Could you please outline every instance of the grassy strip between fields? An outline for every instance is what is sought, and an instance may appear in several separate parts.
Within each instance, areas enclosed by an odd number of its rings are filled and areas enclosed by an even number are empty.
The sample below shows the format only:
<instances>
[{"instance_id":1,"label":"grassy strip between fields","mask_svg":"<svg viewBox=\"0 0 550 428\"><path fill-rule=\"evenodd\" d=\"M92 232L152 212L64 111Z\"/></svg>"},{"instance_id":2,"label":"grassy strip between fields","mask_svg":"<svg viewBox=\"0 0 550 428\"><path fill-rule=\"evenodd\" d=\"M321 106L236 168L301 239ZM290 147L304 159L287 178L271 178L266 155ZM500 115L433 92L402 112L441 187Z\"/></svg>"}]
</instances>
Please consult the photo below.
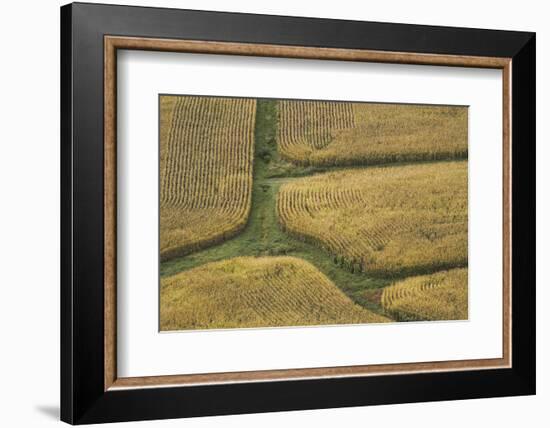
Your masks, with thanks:
<instances>
[{"instance_id":1,"label":"grassy strip between fields","mask_svg":"<svg viewBox=\"0 0 550 428\"><path fill-rule=\"evenodd\" d=\"M277 256L286 255L301 258L312 264L329 278L356 303L378 314L384 313L377 297L381 288L391 284L392 280L372 277L360 272L352 273L348 270L334 263L334 258L321 248L294 238L283 232L278 223L275 204L280 185L295 178L335 169L334 167L309 167L297 166L280 158L277 149L276 137L277 127L277 102L273 100L257 100L253 185L251 211L247 224L242 233L220 244L186 256L161 263L160 270L161 277L166 277L208 263L234 257L249 256Z\"/></svg>"}]
</instances>

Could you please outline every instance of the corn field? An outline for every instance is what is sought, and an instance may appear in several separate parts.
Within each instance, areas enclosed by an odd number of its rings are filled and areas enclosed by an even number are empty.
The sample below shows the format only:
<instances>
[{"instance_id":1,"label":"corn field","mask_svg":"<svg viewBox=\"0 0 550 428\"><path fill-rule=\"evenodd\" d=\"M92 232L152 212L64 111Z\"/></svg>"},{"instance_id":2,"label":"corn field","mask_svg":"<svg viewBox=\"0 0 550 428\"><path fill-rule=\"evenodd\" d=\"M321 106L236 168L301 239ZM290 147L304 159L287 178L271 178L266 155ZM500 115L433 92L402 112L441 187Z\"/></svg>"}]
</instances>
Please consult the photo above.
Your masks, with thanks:
<instances>
[{"instance_id":1,"label":"corn field","mask_svg":"<svg viewBox=\"0 0 550 428\"><path fill-rule=\"evenodd\" d=\"M290 161L302 165L327 166L363 165L409 161L466 158L468 149L467 134L468 111L466 107L419 106L411 105L358 103L343 103L320 101L281 101L279 105L279 125L278 142L281 156Z\"/></svg>"},{"instance_id":2,"label":"corn field","mask_svg":"<svg viewBox=\"0 0 550 428\"><path fill-rule=\"evenodd\" d=\"M436 106L178 96L160 97L160 330L270 327L374 323L397 321L467 319L468 313L468 108Z\"/></svg>"},{"instance_id":3,"label":"corn field","mask_svg":"<svg viewBox=\"0 0 550 428\"><path fill-rule=\"evenodd\" d=\"M388 322L389 319L371 312L354 303L324 275L306 261L293 257L239 257L210 263L161 280L161 293L160 316L161 330L173 330L219 328L323 325L327 324Z\"/></svg>"},{"instance_id":4,"label":"corn field","mask_svg":"<svg viewBox=\"0 0 550 428\"><path fill-rule=\"evenodd\" d=\"M335 262L352 271L392 277L426 272L458 266L464 266L467 262L467 161L458 161L397 167L341 170L298 179L282 185L277 198L277 214L282 228L293 236L310 241L330 253Z\"/></svg>"},{"instance_id":5,"label":"corn field","mask_svg":"<svg viewBox=\"0 0 550 428\"><path fill-rule=\"evenodd\" d=\"M251 201L255 112L256 101L251 99L212 98L206 97L172 97L162 96L161 102L160 193L160 238L161 260L183 255L222 241L234 235L245 226L250 209Z\"/></svg>"},{"instance_id":6,"label":"corn field","mask_svg":"<svg viewBox=\"0 0 550 428\"><path fill-rule=\"evenodd\" d=\"M381 299L382 306L389 315L403 321L418 320L464 320L468 318L468 271L465 267L461 269L454 269L433 274L408 278L384 289Z\"/></svg>"}]
</instances>

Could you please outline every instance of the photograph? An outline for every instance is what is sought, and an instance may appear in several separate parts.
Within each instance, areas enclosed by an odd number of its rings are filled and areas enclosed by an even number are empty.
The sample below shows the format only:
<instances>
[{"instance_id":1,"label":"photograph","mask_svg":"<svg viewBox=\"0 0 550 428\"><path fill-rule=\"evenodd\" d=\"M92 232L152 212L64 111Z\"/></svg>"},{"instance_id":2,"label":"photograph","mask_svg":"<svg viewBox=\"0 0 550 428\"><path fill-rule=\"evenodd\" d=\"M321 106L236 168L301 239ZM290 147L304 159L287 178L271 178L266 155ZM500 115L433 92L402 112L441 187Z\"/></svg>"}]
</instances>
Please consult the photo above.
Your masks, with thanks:
<instances>
[{"instance_id":1,"label":"photograph","mask_svg":"<svg viewBox=\"0 0 550 428\"><path fill-rule=\"evenodd\" d=\"M422 321L468 320L468 106L407 104L326 100L225 97L176 94L159 94L159 331L315 326Z\"/></svg>"}]
</instances>

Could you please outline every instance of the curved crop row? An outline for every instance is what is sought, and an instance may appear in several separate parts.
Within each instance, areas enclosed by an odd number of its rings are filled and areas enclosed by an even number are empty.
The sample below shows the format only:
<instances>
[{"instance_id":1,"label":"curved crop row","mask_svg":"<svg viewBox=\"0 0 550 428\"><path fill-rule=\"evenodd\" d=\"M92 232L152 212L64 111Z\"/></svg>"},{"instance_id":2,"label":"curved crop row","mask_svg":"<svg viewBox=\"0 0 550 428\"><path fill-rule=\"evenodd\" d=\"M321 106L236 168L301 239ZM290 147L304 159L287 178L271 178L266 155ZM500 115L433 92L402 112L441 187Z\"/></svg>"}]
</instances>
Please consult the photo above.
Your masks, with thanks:
<instances>
[{"instance_id":1,"label":"curved crop row","mask_svg":"<svg viewBox=\"0 0 550 428\"><path fill-rule=\"evenodd\" d=\"M381 299L382 306L392 316L401 321L420 320L464 320L468 318L468 270L464 268L440 272L434 274L412 277L406 279L384 289Z\"/></svg>"},{"instance_id":2,"label":"curved crop row","mask_svg":"<svg viewBox=\"0 0 550 428\"><path fill-rule=\"evenodd\" d=\"M467 190L467 161L458 161L395 167L343 170L297 179L282 185L277 198L277 214L282 228L296 237L310 241L332 254L336 262L354 271L363 271L374 275L397 276L417 274L467 265L467 231L468 227Z\"/></svg>"},{"instance_id":3,"label":"curved crop row","mask_svg":"<svg viewBox=\"0 0 550 428\"><path fill-rule=\"evenodd\" d=\"M387 104L292 101L280 101L279 106L279 126L278 143L281 156L297 164L319 166L373 164L407 161L466 158L468 150L467 134L468 114L467 107L432 106Z\"/></svg>"},{"instance_id":4,"label":"curved crop row","mask_svg":"<svg viewBox=\"0 0 550 428\"><path fill-rule=\"evenodd\" d=\"M352 128L354 124L354 118L351 103L339 102L290 100L280 100L278 111L278 145L281 156L289 160L304 164L308 163L308 157L313 151L320 150L326 147L332 142L334 131Z\"/></svg>"},{"instance_id":5,"label":"curved crop row","mask_svg":"<svg viewBox=\"0 0 550 428\"><path fill-rule=\"evenodd\" d=\"M221 241L235 234L245 226L250 209L251 200L254 129L256 101L251 99L237 99L187 96L183 97L165 97L161 97L160 196L160 243L161 259L182 255Z\"/></svg>"},{"instance_id":6,"label":"curved crop row","mask_svg":"<svg viewBox=\"0 0 550 428\"><path fill-rule=\"evenodd\" d=\"M206 264L161 280L160 330L263 327L319 325L353 323L388 322L387 318L373 313L355 304L324 275L313 266L304 260L292 257L240 257Z\"/></svg>"}]
</instances>

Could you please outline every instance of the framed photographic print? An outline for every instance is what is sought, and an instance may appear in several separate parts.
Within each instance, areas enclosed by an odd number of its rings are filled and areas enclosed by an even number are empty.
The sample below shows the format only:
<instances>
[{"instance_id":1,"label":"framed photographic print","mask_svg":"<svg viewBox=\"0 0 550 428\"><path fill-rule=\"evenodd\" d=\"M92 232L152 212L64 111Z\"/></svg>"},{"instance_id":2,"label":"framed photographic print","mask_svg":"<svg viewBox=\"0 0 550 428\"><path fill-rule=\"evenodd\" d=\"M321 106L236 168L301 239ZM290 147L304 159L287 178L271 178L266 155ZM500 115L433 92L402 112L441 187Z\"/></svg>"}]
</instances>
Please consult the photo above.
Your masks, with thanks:
<instances>
[{"instance_id":1,"label":"framed photographic print","mask_svg":"<svg viewBox=\"0 0 550 428\"><path fill-rule=\"evenodd\" d=\"M61 8L61 143L62 163L61 420L75 424L535 394L535 35L531 33L75 3Z\"/></svg>"}]
</instances>

